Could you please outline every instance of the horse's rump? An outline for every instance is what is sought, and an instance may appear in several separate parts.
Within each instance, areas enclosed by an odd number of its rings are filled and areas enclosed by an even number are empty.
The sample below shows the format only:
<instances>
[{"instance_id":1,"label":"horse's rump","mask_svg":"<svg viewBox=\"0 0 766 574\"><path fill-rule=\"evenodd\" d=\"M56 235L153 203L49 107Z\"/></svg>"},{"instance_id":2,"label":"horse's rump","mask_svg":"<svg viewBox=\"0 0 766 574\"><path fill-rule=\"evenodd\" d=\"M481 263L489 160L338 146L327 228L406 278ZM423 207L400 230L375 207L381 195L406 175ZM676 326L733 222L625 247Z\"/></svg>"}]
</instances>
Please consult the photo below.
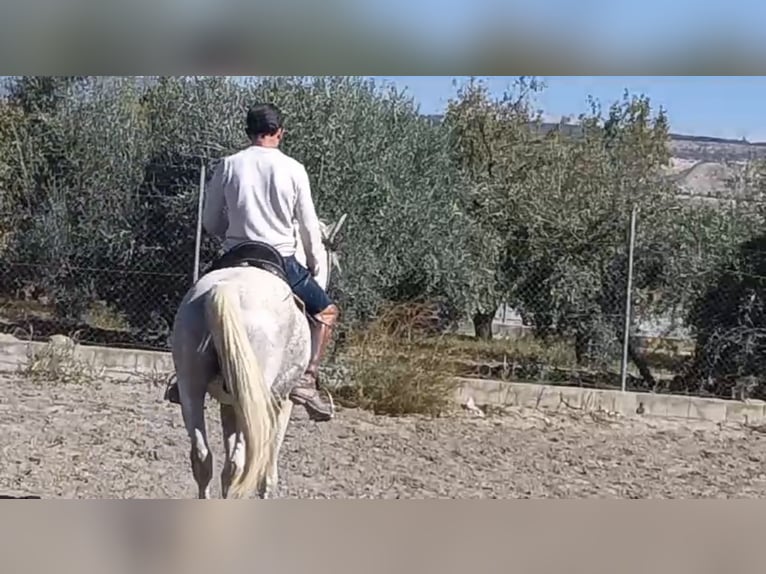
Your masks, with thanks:
<instances>
[{"instance_id":1,"label":"horse's rump","mask_svg":"<svg viewBox=\"0 0 766 574\"><path fill-rule=\"evenodd\" d=\"M181 360L180 354L199 353L197 360L217 361L217 354L211 344L209 327L205 312L206 302L220 285L228 284L228 291L237 302L237 313L247 333L248 338L264 371L264 375L272 384L274 393L284 397L290 390L289 384L296 382L309 361L311 341L308 320L299 306L288 284L272 273L258 268L245 266L214 270L201 277L184 299L178 311L174 328L174 356ZM211 376L218 376L221 372L217 369Z\"/></svg>"}]
</instances>

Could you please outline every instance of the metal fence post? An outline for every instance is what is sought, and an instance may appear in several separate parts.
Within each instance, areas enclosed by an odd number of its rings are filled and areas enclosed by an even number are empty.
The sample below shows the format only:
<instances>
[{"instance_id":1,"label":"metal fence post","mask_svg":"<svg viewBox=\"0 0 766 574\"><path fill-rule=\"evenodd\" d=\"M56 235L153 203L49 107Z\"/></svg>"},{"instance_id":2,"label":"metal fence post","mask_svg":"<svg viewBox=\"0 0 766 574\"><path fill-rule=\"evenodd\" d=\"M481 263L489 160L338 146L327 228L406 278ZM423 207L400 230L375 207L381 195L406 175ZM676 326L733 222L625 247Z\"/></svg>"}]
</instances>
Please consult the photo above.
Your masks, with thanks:
<instances>
[{"instance_id":1,"label":"metal fence post","mask_svg":"<svg viewBox=\"0 0 766 574\"><path fill-rule=\"evenodd\" d=\"M196 234L195 241L195 251L193 275L193 282L196 283L199 277L200 267L201 242L202 232L202 215L204 202L205 180L206 166L203 159L200 174L198 205Z\"/></svg>"},{"instance_id":2,"label":"metal fence post","mask_svg":"<svg viewBox=\"0 0 766 574\"><path fill-rule=\"evenodd\" d=\"M630 339L631 317L632 286L633 278L633 264L637 214L638 208L634 205L631 213L629 237L628 238L629 243L628 262L625 305L625 311L623 339L623 351L621 365L621 388L624 393L626 391L629 341Z\"/></svg>"}]
</instances>

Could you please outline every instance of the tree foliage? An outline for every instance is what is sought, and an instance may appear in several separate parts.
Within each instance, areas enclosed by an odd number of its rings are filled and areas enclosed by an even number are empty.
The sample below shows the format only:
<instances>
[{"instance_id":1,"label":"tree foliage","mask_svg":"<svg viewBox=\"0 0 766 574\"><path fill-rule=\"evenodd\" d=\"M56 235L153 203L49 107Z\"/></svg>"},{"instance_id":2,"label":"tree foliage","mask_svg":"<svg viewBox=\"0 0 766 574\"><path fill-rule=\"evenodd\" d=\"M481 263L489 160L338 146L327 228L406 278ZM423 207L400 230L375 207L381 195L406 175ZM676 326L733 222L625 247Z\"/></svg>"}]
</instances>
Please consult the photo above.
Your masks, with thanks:
<instances>
[{"instance_id":1,"label":"tree foliage","mask_svg":"<svg viewBox=\"0 0 766 574\"><path fill-rule=\"evenodd\" d=\"M500 301L510 301L540 333L573 336L583 359L587 348L615 345L625 292L626 248L626 223L634 206L640 208L649 229L661 224L673 196L671 188L663 182L660 171L669 160L667 122L664 112L653 115L647 98L627 98L614 104L604 118L596 106L579 118L577 134L573 136L555 128L544 132L528 97L540 88L534 81L520 81L515 93L493 101L483 86L471 83L448 107L447 120L451 128L453 159L472 184L465 212L479 231L473 244L478 268L489 272L477 294L479 319L493 316ZM654 287L647 270L639 281L645 289ZM594 355L607 356L602 350ZM641 261L651 266L649 258Z\"/></svg>"},{"instance_id":2,"label":"tree foliage","mask_svg":"<svg viewBox=\"0 0 766 574\"><path fill-rule=\"evenodd\" d=\"M498 101L492 98L483 84L472 81L458 92L457 97L449 102L444 122L449 132L450 157L462 180L461 207L468 221L466 233L468 262L471 269L471 299L469 307L477 334L485 338L491 337L491 321L499 304L508 298L512 283L519 277L516 273L518 251L513 244L524 249L522 236L516 234L520 204L530 187L530 179L536 177L543 160L541 152L545 144L535 133L532 124L537 118L531 106L529 96L541 88L536 81L521 78L510 92Z\"/></svg>"},{"instance_id":3,"label":"tree foliage","mask_svg":"<svg viewBox=\"0 0 766 574\"><path fill-rule=\"evenodd\" d=\"M158 78L139 86L133 79L81 78L58 82L25 78L15 79L4 107L1 144L18 153L3 155L3 175L14 228L5 260L33 270L10 278L6 292L30 282L58 304L61 314L78 320L92 302L102 299L126 315L135 326L154 320L169 324L181 295L188 288L192 270L199 174L203 165L210 168L218 158L245 145L244 112L256 100L272 100L283 109L287 119L286 151L307 165L319 214L330 221L344 212L350 214L344 233L343 270L334 288L349 321L367 318L383 299L443 298L452 309L463 306L461 215L452 192L454 187L444 139L445 132L420 115L409 97L354 78L270 78L246 84L222 78ZM214 256L219 246L207 238L203 251L203 264Z\"/></svg>"},{"instance_id":4,"label":"tree foliage","mask_svg":"<svg viewBox=\"0 0 766 574\"><path fill-rule=\"evenodd\" d=\"M539 337L571 340L580 364L611 369L621 350L628 262L627 233L632 210L637 209L633 302L636 322L662 317L691 328L699 345L687 388L701 377L720 380L758 371L759 342L750 336L759 328L762 286L745 278L761 273L760 260L747 256L758 244L763 217L756 203L708 204L681 199L665 171L670 160L667 115L643 96L627 94L604 110L595 101L575 124L544 125L534 100L545 87L534 78L521 78L501 97L495 99L481 82L470 81L450 100L442 122L421 115L411 97L361 78L333 77L260 78L245 82L219 77L127 77L12 77L0 106L0 184L2 207L0 256L9 272L0 277L2 295L13 298L21 293L54 302L60 315L77 323L100 300L119 312L136 331L154 325L166 333L178 302L191 282L199 179L203 165L209 172L220 157L245 146L244 111L256 100L273 101L283 109L287 122L284 149L307 166L319 215L328 221L348 212L341 248L342 271L331 287L349 323L368 321L382 302L440 301L452 318L472 318L478 337L492 337L492 317L504 301L517 309ZM629 352L645 383L657 386L648 364L631 343ZM203 267L217 253L219 245L205 237L202 252ZM749 186L762 198L760 170ZM750 335L736 339L748 324Z\"/></svg>"}]
</instances>

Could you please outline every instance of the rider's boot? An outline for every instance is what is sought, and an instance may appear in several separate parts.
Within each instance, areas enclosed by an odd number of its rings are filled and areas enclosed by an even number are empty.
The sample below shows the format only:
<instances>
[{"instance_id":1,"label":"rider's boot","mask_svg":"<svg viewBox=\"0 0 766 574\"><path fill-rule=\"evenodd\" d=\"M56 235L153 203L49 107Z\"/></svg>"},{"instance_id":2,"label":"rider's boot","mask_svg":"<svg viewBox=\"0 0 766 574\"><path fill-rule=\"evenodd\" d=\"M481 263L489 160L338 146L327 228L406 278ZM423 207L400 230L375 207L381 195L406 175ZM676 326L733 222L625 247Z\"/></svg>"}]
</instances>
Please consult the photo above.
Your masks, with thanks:
<instances>
[{"instance_id":1,"label":"rider's boot","mask_svg":"<svg viewBox=\"0 0 766 574\"><path fill-rule=\"evenodd\" d=\"M308 367L302 376L299 383L292 390L289 397L295 404L304 406L312 420L319 421L328 421L334 416L334 410L332 402L324 399L318 385L318 369L327 347L331 339L333 328L339 316L338 306L330 305L323 311L312 318L309 322L311 330L312 348L311 358Z\"/></svg>"}]
</instances>

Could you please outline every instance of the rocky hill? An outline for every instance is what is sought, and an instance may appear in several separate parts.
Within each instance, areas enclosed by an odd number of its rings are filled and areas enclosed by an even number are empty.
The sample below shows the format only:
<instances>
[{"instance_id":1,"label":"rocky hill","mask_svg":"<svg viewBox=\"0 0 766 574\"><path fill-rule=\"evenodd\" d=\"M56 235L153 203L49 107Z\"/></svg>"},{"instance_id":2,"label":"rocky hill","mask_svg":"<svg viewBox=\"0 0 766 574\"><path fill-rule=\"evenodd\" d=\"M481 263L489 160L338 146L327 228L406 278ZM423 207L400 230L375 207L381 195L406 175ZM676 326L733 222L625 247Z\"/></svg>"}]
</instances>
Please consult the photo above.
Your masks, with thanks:
<instances>
[{"instance_id":1,"label":"rocky hill","mask_svg":"<svg viewBox=\"0 0 766 574\"><path fill-rule=\"evenodd\" d=\"M717 138L672 134L670 146L673 157L669 175L677 182L682 193L697 198L717 199L724 195L728 196L741 194L745 191L742 177L747 163L756 160L766 159L766 144L761 142L753 143L741 140L732 140Z\"/></svg>"},{"instance_id":2,"label":"rocky hill","mask_svg":"<svg viewBox=\"0 0 766 574\"><path fill-rule=\"evenodd\" d=\"M671 134L671 148L675 158L700 162L742 162L759 158L766 158L766 142L749 142L745 140L738 140L676 134Z\"/></svg>"},{"instance_id":3,"label":"rocky hill","mask_svg":"<svg viewBox=\"0 0 766 574\"><path fill-rule=\"evenodd\" d=\"M759 159L766 159L766 142L758 142L702 136L697 136L672 133L670 147L673 158L671 165L668 169L668 175L677 182L683 194L693 197L714 199L724 195L741 193L742 189L738 183L747 162ZM544 132L557 129L572 137L578 137L581 127L575 124L543 123L539 128ZM442 115L429 115L429 119L437 122L442 119Z\"/></svg>"}]
</instances>

